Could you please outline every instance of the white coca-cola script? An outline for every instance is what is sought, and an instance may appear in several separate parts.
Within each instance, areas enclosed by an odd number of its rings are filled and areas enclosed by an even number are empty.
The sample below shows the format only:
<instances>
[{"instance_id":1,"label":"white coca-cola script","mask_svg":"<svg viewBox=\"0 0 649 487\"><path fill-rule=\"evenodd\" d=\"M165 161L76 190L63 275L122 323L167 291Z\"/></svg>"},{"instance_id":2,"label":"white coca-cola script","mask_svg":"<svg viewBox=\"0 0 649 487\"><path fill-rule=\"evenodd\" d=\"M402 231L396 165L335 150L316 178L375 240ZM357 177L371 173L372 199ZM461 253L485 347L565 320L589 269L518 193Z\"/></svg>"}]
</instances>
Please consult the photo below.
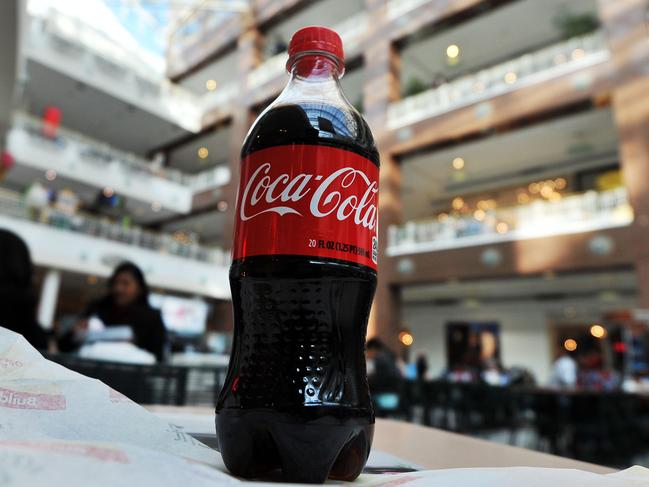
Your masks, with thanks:
<instances>
[{"instance_id":1,"label":"white coca-cola script","mask_svg":"<svg viewBox=\"0 0 649 487\"><path fill-rule=\"evenodd\" d=\"M300 201L307 197L310 199L308 208L313 217L322 218L334 215L340 222L352 218L355 224L372 230L376 227L378 218L377 205L378 183L367 176L363 171L350 167L343 167L326 176L301 173L291 177L288 173L283 173L274 178L270 176L272 165L268 162L260 165L251 176L244 189L241 200L239 217L243 221L247 221L265 213L275 213L281 215L292 214L303 216L292 204ZM359 181L363 183L364 189L363 194L344 194Z\"/></svg>"}]
</instances>

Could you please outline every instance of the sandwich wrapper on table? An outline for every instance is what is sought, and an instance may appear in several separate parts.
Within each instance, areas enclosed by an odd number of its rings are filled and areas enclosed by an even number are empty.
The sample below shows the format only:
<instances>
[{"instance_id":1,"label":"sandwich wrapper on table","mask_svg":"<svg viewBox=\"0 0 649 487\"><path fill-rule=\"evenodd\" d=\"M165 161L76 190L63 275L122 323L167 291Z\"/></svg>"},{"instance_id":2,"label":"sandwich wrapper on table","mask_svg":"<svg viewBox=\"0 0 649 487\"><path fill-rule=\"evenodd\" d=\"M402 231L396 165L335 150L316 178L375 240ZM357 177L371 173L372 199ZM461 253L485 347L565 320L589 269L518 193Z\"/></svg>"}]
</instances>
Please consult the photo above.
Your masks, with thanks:
<instances>
[{"instance_id":1,"label":"sandwich wrapper on table","mask_svg":"<svg viewBox=\"0 0 649 487\"><path fill-rule=\"evenodd\" d=\"M71 487L103 486L154 487L189 485L195 487L243 484L248 485L277 485L281 484L245 482L228 475L219 454L183 431L180 427L169 424L99 381L84 376L45 359L19 335L0 327L0 487L66 486ZM649 486L649 469L634 467L614 474L602 475L577 470L513 467L509 468L476 468L418 471L395 474L363 474L351 485L370 486L417 486L453 487L478 485L482 486L631 487ZM385 466L386 459L399 467L398 460L374 451L369 464Z\"/></svg>"}]
</instances>

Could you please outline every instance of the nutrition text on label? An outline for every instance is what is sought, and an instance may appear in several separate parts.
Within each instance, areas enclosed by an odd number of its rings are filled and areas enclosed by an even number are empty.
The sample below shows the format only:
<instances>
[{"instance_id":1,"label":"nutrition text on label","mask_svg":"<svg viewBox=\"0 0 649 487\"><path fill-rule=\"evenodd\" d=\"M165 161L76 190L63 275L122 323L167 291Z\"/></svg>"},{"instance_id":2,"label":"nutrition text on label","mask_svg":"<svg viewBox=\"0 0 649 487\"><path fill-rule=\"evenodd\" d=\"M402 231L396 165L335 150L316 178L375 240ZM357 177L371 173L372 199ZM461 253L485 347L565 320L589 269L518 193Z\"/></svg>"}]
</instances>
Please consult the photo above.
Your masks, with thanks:
<instances>
[{"instance_id":1,"label":"nutrition text on label","mask_svg":"<svg viewBox=\"0 0 649 487\"><path fill-rule=\"evenodd\" d=\"M368 250L358 246L346 243L344 243L332 240L316 239L308 239L308 247L313 248L332 250L340 251L356 255L361 255L370 258L370 254Z\"/></svg>"}]
</instances>

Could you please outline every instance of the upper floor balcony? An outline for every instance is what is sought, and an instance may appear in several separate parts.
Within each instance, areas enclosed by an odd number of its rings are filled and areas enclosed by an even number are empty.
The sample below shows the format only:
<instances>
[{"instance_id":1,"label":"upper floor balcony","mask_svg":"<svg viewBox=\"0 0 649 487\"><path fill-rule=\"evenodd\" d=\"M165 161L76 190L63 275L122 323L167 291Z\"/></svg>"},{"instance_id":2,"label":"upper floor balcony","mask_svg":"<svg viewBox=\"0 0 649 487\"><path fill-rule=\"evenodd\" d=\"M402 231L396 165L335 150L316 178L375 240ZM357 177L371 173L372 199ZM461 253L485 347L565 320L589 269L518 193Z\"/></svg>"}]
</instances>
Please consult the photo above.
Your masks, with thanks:
<instances>
[{"instance_id":1,"label":"upper floor balcony","mask_svg":"<svg viewBox=\"0 0 649 487\"><path fill-rule=\"evenodd\" d=\"M110 188L116 193L177 213L189 213L192 208L192 200L194 195L208 189L216 189L226 184L230 179L230 171L228 167L217 167L195 174L185 174L177 170L154 167L151 162L64 128L59 128L54 138L44 134L42 122L25 114L17 114L8 137L8 148L19 163L43 173L54 170L57 175L97 188Z\"/></svg>"},{"instance_id":2,"label":"upper floor balcony","mask_svg":"<svg viewBox=\"0 0 649 487\"><path fill-rule=\"evenodd\" d=\"M572 38L542 49L528 53L510 60L464 76L391 104L388 110L388 126L393 130L473 104L568 74L587 67L607 62L609 55L602 32L597 31L591 34Z\"/></svg>"},{"instance_id":3,"label":"upper floor balcony","mask_svg":"<svg viewBox=\"0 0 649 487\"><path fill-rule=\"evenodd\" d=\"M198 97L168 80L164 75L162 68L157 72L146 59L146 55L111 38L100 29L50 5L47 9L28 8L29 16L28 28L25 37L24 56L30 60L87 85L191 132L198 132L201 128L203 108Z\"/></svg>"},{"instance_id":4,"label":"upper floor balcony","mask_svg":"<svg viewBox=\"0 0 649 487\"><path fill-rule=\"evenodd\" d=\"M286 81L285 75L286 63L288 56L286 50L268 58L249 74L247 81L248 90L262 90L263 95L258 96L258 102L263 101L263 97L271 96L283 87ZM360 11L337 24L333 27L341 36L345 50L345 56L349 59L358 55L362 46L362 42L367 30L368 17L366 12ZM262 89L266 85L271 85L271 90L267 91Z\"/></svg>"},{"instance_id":5,"label":"upper floor balcony","mask_svg":"<svg viewBox=\"0 0 649 487\"><path fill-rule=\"evenodd\" d=\"M600 192L592 191L565 197L557 201L536 201L532 203L513 207L489 209L480 213L479 219L475 216L463 216L441 215L432 220L411 221L399 226L390 226L387 253L390 257L425 253L491 244L579 233L626 226L633 222L633 212L629 203L626 188L620 187L615 189Z\"/></svg>"},{"instance_id":6,"label":"upper floor balcony","mask_svg":"<svg viewBox=\"0 0 649 487\"><path fill-rule=\"evenodd\" d=\"M227 275L230 258L229 252L216 247L204 247L195 242L188 235L182 234L171 235L152 232L136 226L125 226L106 219L80 213L72 213L54 207L32 208L20 194L0 189L0 227L8 229L21 236L28 243L35 264L85 274L108 276L115 265L124 260L134 261L146 272L148 281L154 286L221 299L230 297Z\"/></svg>"}]
</instances>

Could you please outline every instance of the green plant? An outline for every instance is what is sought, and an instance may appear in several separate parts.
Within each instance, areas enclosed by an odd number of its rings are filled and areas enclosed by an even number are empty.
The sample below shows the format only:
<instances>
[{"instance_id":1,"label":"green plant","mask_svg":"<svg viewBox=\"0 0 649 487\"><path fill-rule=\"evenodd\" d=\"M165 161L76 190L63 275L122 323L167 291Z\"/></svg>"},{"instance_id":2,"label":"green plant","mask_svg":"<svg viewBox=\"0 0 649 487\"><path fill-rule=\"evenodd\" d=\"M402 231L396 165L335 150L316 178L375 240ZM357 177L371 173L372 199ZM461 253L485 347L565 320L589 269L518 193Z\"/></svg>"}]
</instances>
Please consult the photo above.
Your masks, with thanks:
<instances>
[{"instance_id":1,"label":"green plant","mask_svg":"<svg viewBox=\"0 0 649 487\"><path fill-rule=\"evenodd\" d=\"M599 27L599 21L596 15L590 12L580 13L579 14L570 12L567 8L562 8L557 14L552 21L563 39L567 39L587 34L595 30Z\"/></svg>"},{"instance_id":2,"label":"green plant","mask_svg":"<svg viewBox=\"0 0 649 487\"><path fill-rule=\"evenodd\" d=\"M427 90L428 89L428 85L420 79L416 77L411 77L406 83L403 92L403 96L406 97L412 96Z\"/></svg>"}]
</instances>

